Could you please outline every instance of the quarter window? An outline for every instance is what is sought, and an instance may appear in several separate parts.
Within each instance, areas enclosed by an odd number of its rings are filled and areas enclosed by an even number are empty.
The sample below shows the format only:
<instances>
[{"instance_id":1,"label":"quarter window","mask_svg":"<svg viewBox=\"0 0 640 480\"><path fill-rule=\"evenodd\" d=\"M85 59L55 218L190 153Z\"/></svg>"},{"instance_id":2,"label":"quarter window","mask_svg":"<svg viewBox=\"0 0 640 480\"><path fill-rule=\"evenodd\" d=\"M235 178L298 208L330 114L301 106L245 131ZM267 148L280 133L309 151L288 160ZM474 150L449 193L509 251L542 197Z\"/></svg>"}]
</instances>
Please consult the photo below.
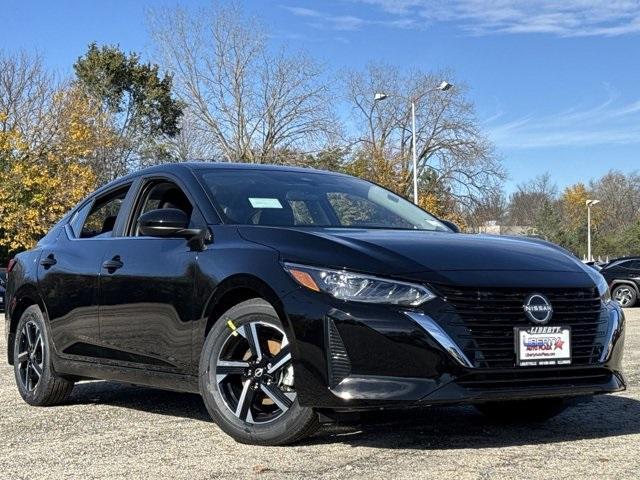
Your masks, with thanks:
<instances>
[{"instance_id":1,"label":"quarter window","mask_svg":"<svg viewBox=\"0 0 640 480\"><path fill-rule=\"evenodd\" d=\"M88 202L86 205L76 211L73 216L69 224L73 233L74 237L78 238L81 237L83 223L88 213L92 206L92 202Z\"/></svg>"}]
</instances>

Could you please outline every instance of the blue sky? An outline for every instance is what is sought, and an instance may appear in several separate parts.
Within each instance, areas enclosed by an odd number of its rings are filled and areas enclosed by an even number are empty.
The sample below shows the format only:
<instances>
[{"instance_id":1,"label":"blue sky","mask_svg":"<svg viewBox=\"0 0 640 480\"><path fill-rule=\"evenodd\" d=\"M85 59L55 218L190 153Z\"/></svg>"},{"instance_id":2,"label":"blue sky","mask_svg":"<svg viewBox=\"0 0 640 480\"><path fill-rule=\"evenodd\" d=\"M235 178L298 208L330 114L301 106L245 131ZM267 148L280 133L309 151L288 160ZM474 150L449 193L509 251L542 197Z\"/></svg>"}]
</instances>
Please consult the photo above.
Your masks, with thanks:
<instances>
[{"instance_id":1,"label":"blue sky","mask_svg":"<svg viewBox=\"0 0 640 480\"><path fill-rule=\"evenodd\" d=\"M294 47L306 49L333 70L361 66L372 60L425 69L451 68L456 78L468 84L483 129L494 141L510 175L508 188L548 170L561 187L579 181L587 181L613 168L628 172L640 168L640 3L634 0L374 0L270 1L250 0L243 2L248 12L261 16L276 42L286 42ZM151 47L145 24L145 8L161 5L176 5L176 0L25 1L5 0L0 15L0 48L11 51L22 49L39 51L51 67L64 74L91 41L119 44L123 49L148 52ZM208 3L194 0L179 3L193 5Z\"/></svg>"}]
</instances>

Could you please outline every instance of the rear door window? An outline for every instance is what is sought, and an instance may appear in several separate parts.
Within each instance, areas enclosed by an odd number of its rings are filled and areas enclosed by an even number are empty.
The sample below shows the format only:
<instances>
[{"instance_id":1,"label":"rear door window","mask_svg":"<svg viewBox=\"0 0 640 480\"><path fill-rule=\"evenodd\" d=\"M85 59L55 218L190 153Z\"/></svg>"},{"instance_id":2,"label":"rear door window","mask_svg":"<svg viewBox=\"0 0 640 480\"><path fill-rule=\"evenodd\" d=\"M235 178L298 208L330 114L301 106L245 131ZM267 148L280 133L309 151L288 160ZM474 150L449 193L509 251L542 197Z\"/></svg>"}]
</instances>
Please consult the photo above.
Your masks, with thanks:
<instances>
[{"instance_id":1,"label":"rear door window","mask_svg":"<svg viewBox=\"0 0 640 480\"><path fill-rule=\"evenodd\" d=\"M82 226L80 233L80 238L84 239L89 238L106 237L111 236L120 210L128 192L129 186L123 188L99 198L94 202L88 215Z\"/></svg>"}]
</instances>

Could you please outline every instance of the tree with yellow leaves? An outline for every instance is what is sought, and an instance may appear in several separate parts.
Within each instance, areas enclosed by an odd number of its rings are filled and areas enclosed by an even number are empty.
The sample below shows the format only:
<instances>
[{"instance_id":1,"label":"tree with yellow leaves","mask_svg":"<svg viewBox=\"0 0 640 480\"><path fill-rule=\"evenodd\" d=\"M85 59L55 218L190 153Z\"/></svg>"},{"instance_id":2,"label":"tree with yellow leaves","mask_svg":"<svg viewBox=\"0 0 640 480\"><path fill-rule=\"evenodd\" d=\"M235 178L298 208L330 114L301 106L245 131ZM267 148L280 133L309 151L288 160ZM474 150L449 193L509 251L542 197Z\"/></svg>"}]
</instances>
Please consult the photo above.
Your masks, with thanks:
<instances>
[{"instance_id":1,"label":"tree with yellow leaves","mask_svg":"<svg viewBox=\"0 0 640 480\"><path fill-rule=\"evenodd\" d=\"M2 235L2 243L12 252L30 248L74 205L94 188L95 178L91 169L75 161L67 161L58 157L53 156L42 162L14 162L0 174L0 231Z\"/></svg>"},{"instance_id":2,"label":"tree with yellow leaves","mask_svg":"<svg viewBox=\"0 0 640 480\"><path fill-rule=\"evenodd\" d=\"M583 183L577 183L566 188L563 193L560 200L564 217L567 223L566 227L574 229L582 227L586 225L586 202L589 197L589 193L586 187ZM598 224L601 216L595 210L593 213L592 223L594 226Z\"/></svg>"},{"instance_id":3,"label":"tree with yellow leaves","mask_svg":"<svg viewBox=\"0 0 640 480\"><path fill-rule=\"evenodd\" d=\"M103 130L99 112L86 95L73 87L52 92L50 105L47 111L48 139L45 145L23 140L23 135L12 129L0 134L0 245L10 252L14 252L33 247L38 240L73 206L95 188L96 179L92 170L86 163L86 159L95 154L97 149L107 146L111 137Z\"/></svg>"}]
</instances>

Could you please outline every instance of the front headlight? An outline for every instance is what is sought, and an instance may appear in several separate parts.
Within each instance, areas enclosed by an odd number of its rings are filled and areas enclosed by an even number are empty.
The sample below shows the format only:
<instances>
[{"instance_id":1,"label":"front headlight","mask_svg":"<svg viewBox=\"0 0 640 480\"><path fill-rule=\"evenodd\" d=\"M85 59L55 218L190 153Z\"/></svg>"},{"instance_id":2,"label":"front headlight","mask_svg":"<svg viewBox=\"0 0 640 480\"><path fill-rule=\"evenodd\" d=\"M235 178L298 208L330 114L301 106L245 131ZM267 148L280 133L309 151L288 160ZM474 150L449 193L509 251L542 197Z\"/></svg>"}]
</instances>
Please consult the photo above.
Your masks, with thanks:
<instances>
[{"instance_id":1,"label":"front headlight","mask_svg":"<svg viewBox=\"0 0 640 480\"><path fill-rule=\"evenodd\" d=\"M599 278L597 281L597 287L600 297L604 303L609 303L611 300L611 296L609 287L605 279L602 275L598 273Z\"/></svg>"},{"instance_id":2,"label":"front headlight","mask_svg":"<svg viewBox=\"0 0 640 480\"><path fill-rule=\"evenodd\" d=\"M421 285L380 278L362 274L345 271L305 266L294 264L285 264L284 268L299 284L314 291L327 293L338 299L359 302L408 306L417 306L436 297L430 290Z\"/></svg>"},{"instance_id":3,"label":"front headlight","mask_svg":"<svg viewBox=\"0 0 640 480\"><path fill-rule=\"evenodd\" d=\"M605 278L600 272L595 269L585 265L580 262L584 269L584 270L590 277L594 282L597 288L599 296L604 303L609 303L611 300L611 296L610 292L609 287Z\"/></svg>"}]
</instances>

